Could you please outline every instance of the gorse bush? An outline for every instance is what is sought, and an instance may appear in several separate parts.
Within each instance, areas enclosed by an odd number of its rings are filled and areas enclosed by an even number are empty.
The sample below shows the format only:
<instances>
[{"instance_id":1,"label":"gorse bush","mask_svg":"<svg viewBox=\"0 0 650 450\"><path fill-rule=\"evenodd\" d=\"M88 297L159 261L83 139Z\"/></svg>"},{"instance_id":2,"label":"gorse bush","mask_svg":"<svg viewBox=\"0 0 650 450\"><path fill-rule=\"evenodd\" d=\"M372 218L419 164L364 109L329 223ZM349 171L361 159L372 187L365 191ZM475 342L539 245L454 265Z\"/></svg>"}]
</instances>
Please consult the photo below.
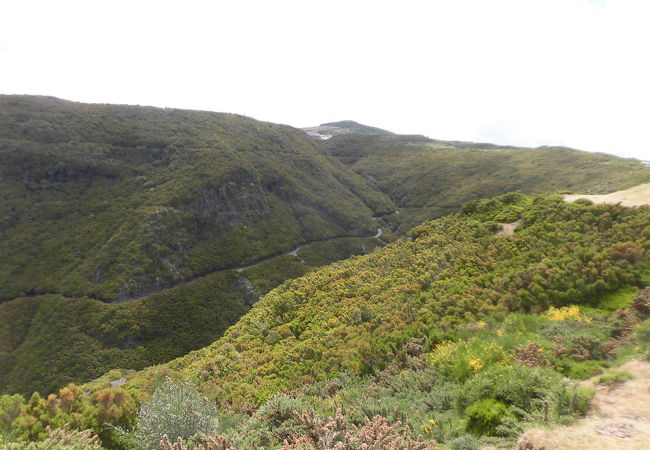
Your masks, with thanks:
<instances>
[{"instance_id":1,"label":"gorse bush","mask_svg":"<svg viewBox=\"0 0 650 450\"><path fill-rule=\"evenodd\" d=\"M505 404L489 397L472 404L466 408L465 413L467 419L466 430L471 433L478 436L485 435L495 435L497 431L497 427L503 422L506 417L512 416Z\"/></svg>"},{"instance_id":2,"label":"gorse bush","mask_svg":"<svg viewBox=\"0 0 650 450\"><path fill-rule=\"evenodd\" d=\"M457 393L456 401L459 408L463 409L474 403L486 398L493 398L509 406L513 405L527 411L543 408L545 402L549 402L555 393L562 389L566 383L560 374L550 369L513 364L509 366L493 366L469 379Z\"/></svg>"},{"instance_id":3,"label":"gorse bush","mask_svg":"<svg viewBox=\"0 0 650 450\"><path fill-rule=\"evenodd\" d=\"M298 399L282 393L281 394L275 395L257 410L257 416L261 419L269 422L274 426L278 427L284 423L295 418L295 414L309 408L309 404L302 399Z\"/></svg>"},{"instance_id":4,"label":"gorse bush","mask_svg":"<svg viewBox=\"0 0 650 450\"><path fill-rule=\"evenodd\" d=\"M457 343L448 342L444 342L436 346L430 356L430 363L443 374L459 380L464 380L470 377L470 376L496 364L506 365L510 363L512 359L504 349L494 342L490 342L475 338L466 342L462 341Z\"/></svg>"},{"instance_id":5,"label":"gorse bush","mask_svg":"<svg viewBox=\"0 0 650 450\"><path fill-rule=\"evenodd\" d=\"M568 377L575 379L586 379L598 374L603 371L604 363L600 361L587 360L589 361L582 361L575 363L571 365L568 371Z\"/></svg>"},{"instance_id":6,"label":"gorse bush","mask_svg":"<svg viewBox=\"0 0 650 450\"><path fill-rule=\"evenodd\" d=\"M581 312L579 307L575 305L570 306L565 306L560 308L556 308L551 305L545 315L548 319L556 321L583 321L588 322L591 320L583 314Z\"/></svg>"},{"instance_id":7,"label":"gorse bush","mask_svg":"<svg viewBox=\"0 0 650 450\"><path fill-rule=\"evenodd\" d=\"M186 440L198 433L209 434L214 433L217 428L217 409L213 403L198 393L195 386L188 383L176 383L167 378L155 391L148 402L143 404L138 414L135 430L133 434L135 441L141 448L154 450L159 448L161 440L165 434L174 439L180 437Z\"/></svg>"},{"instance_id":8,"label":"gorse bush","mask_svg":"<svg viewBox=\"0 0 650 450\"><path fill-rule=\"evenodd\" d=\"M26 444L9 444L4 450L100 450L101 448L99 441L98 436L93 434L90 430L74 430L70 431L67 425L62 428L51 430L49 426L45 429L46 438L42 441L38 442L33 442Z\"/></svg>"}]
</instances>

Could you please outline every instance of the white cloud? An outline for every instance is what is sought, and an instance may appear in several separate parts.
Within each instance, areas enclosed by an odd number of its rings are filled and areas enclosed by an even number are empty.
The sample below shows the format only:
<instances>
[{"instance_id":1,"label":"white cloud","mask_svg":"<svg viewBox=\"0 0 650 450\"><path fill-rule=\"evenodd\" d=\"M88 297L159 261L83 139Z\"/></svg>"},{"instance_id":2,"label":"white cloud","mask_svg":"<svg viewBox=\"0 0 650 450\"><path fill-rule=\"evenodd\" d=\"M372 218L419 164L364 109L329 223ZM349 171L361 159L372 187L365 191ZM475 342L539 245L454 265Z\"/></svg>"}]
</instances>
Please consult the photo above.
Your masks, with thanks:
<instances>
[{"instance_id":1,"label":"white cloud","mask_svg":"<svg viewBox=\"0 0 650 450\"><path fill-rule=\"evenodd\" d=\"M347 118L400 132L419 133L442 139L485 140L522 145L562 144L579 148L650 159L650 145L644 137L650 102L650 71L646 57L650 31L646 24L650 6L645 0L591 1L587 0L367 1L178 1L21 1L2 2L0 9L3 25L0 29L0 93L47 94L79 101L143 104L235 112L266 120L304 126Z\"/></svg>"}]
</instances>

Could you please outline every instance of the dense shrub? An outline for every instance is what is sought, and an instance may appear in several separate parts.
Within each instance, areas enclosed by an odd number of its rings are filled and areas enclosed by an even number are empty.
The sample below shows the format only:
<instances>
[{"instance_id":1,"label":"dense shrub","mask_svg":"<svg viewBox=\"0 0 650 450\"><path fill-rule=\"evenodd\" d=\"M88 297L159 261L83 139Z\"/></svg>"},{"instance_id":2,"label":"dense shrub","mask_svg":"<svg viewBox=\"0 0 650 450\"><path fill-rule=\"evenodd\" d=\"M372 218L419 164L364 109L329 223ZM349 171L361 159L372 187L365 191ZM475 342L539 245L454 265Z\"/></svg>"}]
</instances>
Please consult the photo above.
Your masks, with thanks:
<instances>
[{"instance_id":1,"label":"dense shrub","mask_svg":"<svg viewBox=\"0 0 650 450\"><path fill-rule=\"evenodd\" d=\"M7 435L11 430L11 423L20 415L22 406L25 400L21 395L15 394L17 395L4 395L0 396L0 435Z\"/></svg>"},{"instance_id":2,"label":"dense shrub","mask_svg":"<svg viewBox=\"0 0 650 450\"><path fill-rule=\"evenodd\" d=\"M144 403L137 417L136 427L134 432L135 442L144 449L157 450L164 435L179 437L187 439L198 433L210 434L216 431L217 425L217 410L214 404L200 395L194 386L190 384L179 384L168 379L158 387L148 402Z\"/></svg>"},{"instance_id":3,"label":"dense shrub","mask_svg":"<svg viewBox=\"0 0 650 450\"><path fill-rule=\"evenodd\" d=\"M482 443L474 436L470 434L467 434L451 439L445 443L453 450L478 450L482 447Z\"/></svg>"},{"instance_id":4,"label":"dense shrub","mask_svg":"<svg viewBox=\"0 0 650 450\"><path fill-rule=\"evenodd\" d=\"M472 339L466 342L461 342L456 343L448 342L444 342L436 346L430 356L430 360L433 366L443 374L459 380L464 380L477 373L495 364L508 364L512 358L499 345L494 342L485 341L480 339Z\"/></svg>"},{"instance_id":5,"label":"dense shrub","mask_svg":"<svg viewBox=\"0 0 650 450\"><path fill-rule=\"evenodd\" d=\"M514 348L515 358L521 364L533 367L545 367L549 366L549 362L544 354L544 349L538 342L529 342L528 344L520 346Z\"/></svg>"},{"instance_id":6,"label":"dense shrub","mask_svg":"<svg viewBox=\"0 0 650 450\"><path fill-rule=\"evenodd\" d=\"M576 389L566 390L561 393L560 402L558 406L558 412L560 415L573 416L575 415L580 416L586 415L590 408L590 401L596 392L594 389L586 388Z\"/></svg>"},{"instance_id":7,"label":"dense shrub","mask_svg":"<svg viewBox=\"0 0 650 450\"><path fill-rule=\"evenodd\" d=\"M563 388L565 383L561 375L549 369L514 364L509 366L493 366L471 378L458 392L456 398L457 406L463 410L470 405L483 399L492 398L509 406L513 405L527 411L543 408L545 403L550 401L554 393Z\"/></svg>"},{"instance_id":8,"label":"dense shrub","mask_svg":"<svg viewBox=\"0 0 650 450\"><path fill-rule=\"evenodd\" d=\"M635 330L637 338L641 343L650 344L650 320L645 321L637 325Z\"/></svg>"},{"instance_id":9,"label":"dense shrub","mask_svg":"<svg viewBox=\"0 0 650 450\"><path fill-rule=\"evenodd\" d=\"M498 427L506 417L512 416L505 404L492 398L485 398L468 406L465 410L465 414L467 418L466 430L471 433L478 436L487 435L495 435Z\"/></svg>"},{"instance_id":10,"label":"dense shrub","mask_svg":"<svg viewBox=\"0 0 650 450\"><path fill-rule=\"evenodd\" d=\"M89 430L74 430L70 431L67 426L53 430L48 426L45 430L46 437L43 441L37 442L32 442L25 444L10 444L4 449L9 450L99 450L101 447L99 443L98 436L94 434Z\"/></svg>"},{"instance_id":11,"label":"dense shrub","mask_svg":"<svg viewBox=\"0 0 650 450\"><path fill-rule=\"evenodd\" d=\"M313 410L305 411L297 417L304 426L306 432L295 436L282 447L285 450L311 448L326 450L331 449L351 450L356 449L395 449L434 450L438 449L434 441L426 441L411 437L408 428L403 429L400 423L391 423L386 419L380 416L375 416L372 420L366 417L361 424L349 424L344 418L342 412L338 409L335 416L323 419L315 415Z\"/></svg>"},{"instance_id":12,"label":"dense shrub","mask_svg":"<svg viewBox=\"0 0 650 450\"><path fill-rule=\"evenodd\" d=\"M604 384L610 387L623 383L634 378L629 372L623 371L610 371L600 377L597 382L600 384Z\"/></svg>"},{"instance_id":13,"label":"dense shrub","mask_svg":"<svg viewBox=\"0 0 650 450\"><path fill-rule=\"evenodd\" d=\"M575 379L586 379L598 374L602 372L605 365L603 362L599 361L588 360L572 363L568 372L568 377Z\"/></svg>"},{"instance_id":14,"label":"dense shrub","mask_svg":"<svg viewBox=\"0 0 650 450\"><path fill-rule=\"evenodd\" d=\"M294 418L294 414L308 408L310 405L303 400L284 394L279 394L274 396L257 410L257 416L261 419L267 421L272 425L276 427L281 425L285 422Z\"/></svg>"},{"instance_id":15,"label":"dense shrub","mask_svg":"<svg viewBox=\"0 0 650 450\"><path fill-rule=\"evenodd\" d=\"M650 317L650 287L646 287L646 288L640 291L634 298L631 304L631 307L641 319L645 319Z\"/></svg>"}]
</instances>

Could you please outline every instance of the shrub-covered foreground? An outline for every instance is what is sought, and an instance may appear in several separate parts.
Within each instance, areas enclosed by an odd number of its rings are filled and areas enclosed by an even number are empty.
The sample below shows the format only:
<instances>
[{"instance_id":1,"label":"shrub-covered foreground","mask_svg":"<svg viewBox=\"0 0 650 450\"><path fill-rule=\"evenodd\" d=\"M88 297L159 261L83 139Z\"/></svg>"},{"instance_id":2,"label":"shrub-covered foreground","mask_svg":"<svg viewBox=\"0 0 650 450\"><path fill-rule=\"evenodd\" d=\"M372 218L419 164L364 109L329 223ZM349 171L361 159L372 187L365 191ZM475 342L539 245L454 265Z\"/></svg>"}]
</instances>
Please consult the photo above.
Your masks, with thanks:
<instances>
[{"instance_id":1,"label":"shrub-covered foreground","mask_svg":"<svg viewBox=\"0 0 650 450\"><path fill-rule=\"evenodd\" d=\"M162 448L169 449L292 448L352 449L359 448L401 448L424 449L446 446L453 448L471 448L478 443L508 445L527 428L537 425L566 424L586 413L593 390L578 388L577 381L566 377L574 367L590 361L605 365L616 364L617 358L642 357L650 350L650 340L644 333L650 323L633 303L629 308L610 314L588 313L581 321L572 318L552 319L555 314L494 314L479 322L460 326L449 332L448 340L429 349L428 337L411 340L386 368L371 375L359 376L345 371L327 380L310 383L274 395L257 407L250 404L242 410L235 410L223 404L219 410L190 384L165 379L149 398L136 390L102 389L99 382L88 386L85 393L73 384L44 400L35 393L28 402L19 396L0 396L0 426L5 439L16 442L37 441L30 444L12 444L9 448L57 448L43 445L60 442L84 442L88 445L68 448L90 448L98 442L109 448ZM591 332L593 348L612 349L603 360L584 359L584 352L570 344L578 337L587 336ZM602 383L624 382L627 378L614 370L602 379ZM70 435L63 427L86 429L85 434ZM449 347L469 349L450 352ZM644 299L643 291L635 298ZM646 289L645 306L650 289ZM100 442L92 438L99 433Z\"/></svg>"},{"instance_id":2,"label":"shrub-covered foreground","mask_svg":"<svg viewBox=\"0 0 650 450\"><path fill-rule=\"evenodd\" d=\"M578 389L572 378L584 378L622 359L647 355L650 348L650 290L631 289L648 282L648 250L650 246L650 210L563 203L559 198L527 197L515 194L467 205L462 214L421 225L406 238L379 251L320 269L273 290L215 344L164 365L130 376L125 389L107 389L101 381L86 386L77 397L74 385L50 399L3 397L0 418L6 440L47 439L46 427L70 426L99 433L104 446L128 446L115 427L137 430L145 395L135 389L153 393L168 376L180 383L189 380L196 384L198 392L216 403L219 412L216 431L205 436L167 436L164 446L210 448L360 448L424 448L445 445L455 448L471 448L481 442L506 442L533 424L566 423L586 412L591 392ZM506 216L523 220L513 236L495 236L496 221ZM124 415L102 417L105 408ZM106 403L107 392L114 392L115 400Z\"/></svg>"}]
</instances>

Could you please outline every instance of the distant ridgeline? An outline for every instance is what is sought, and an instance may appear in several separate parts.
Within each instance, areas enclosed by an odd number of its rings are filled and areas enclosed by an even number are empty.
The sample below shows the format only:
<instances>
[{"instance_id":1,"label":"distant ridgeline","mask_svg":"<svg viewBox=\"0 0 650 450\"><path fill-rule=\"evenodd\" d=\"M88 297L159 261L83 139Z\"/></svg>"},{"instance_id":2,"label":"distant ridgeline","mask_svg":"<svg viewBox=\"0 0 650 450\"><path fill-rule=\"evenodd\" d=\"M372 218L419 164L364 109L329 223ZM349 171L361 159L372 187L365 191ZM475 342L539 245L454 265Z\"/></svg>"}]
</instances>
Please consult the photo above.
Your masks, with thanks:
<instances>
[{"instance_id":1,"label":"distant ridgeline","mask_svg":"<svg viewBox=\"0 0 650 450\"><path fill-rule=\"evenodd\" d=\"M531 149L476 143L437 140L415 135L400 135L345 120L306 129L330 136L327 140L318 139L323 152L336 158L370 181L382 192L388 195L401 213L390 218L401 225L398 232L405 232L423 221L455 212L467 201L488 198L508 192L519 190L525 193L540 193L556 191L601 194L627 188L650 181L650 166L635 159L625 159L610 155L585 152L562 147L542 147Z\"/></svg>"},{"instance_id":2,"label":"distant ridgeline","mask_svg":"<svg viewBox=\"0 0 650 450\"><path fill-rule=\"evenodd\" d=\"M439 142L420 136L403 136L348 121L325 124L313 132L330 134L331 139L313 139L297 129L230 114L146 107L80 104L46 97L0 96L0 377L0 392L51 392L69 382L90 380L112 368L139 369L176 358L213 342L267 292L291 278L297 278L321 265L373 251L424 220L458 211L463 203L518 189L529 193L562 190L602 192L650 181L650 170L636 161L563 149L512 149L480 144ZM372 238L381 228L381 240Z\"/></svg>"}]
</instances>

